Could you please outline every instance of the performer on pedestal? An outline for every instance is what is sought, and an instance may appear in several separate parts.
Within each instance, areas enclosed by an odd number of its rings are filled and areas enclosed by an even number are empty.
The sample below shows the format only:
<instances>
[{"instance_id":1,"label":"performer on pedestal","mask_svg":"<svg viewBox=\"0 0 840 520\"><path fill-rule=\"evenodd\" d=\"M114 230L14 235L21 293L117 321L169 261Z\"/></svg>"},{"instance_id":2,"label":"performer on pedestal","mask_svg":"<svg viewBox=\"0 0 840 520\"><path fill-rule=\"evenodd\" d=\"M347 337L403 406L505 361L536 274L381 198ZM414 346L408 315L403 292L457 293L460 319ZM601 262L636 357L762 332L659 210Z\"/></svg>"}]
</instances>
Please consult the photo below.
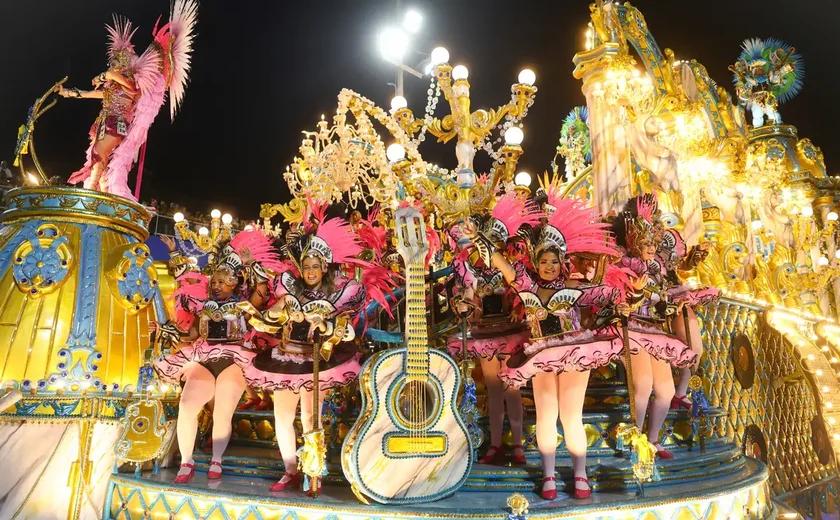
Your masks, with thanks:
<instances>
[{"instance_id":1,"label":"performer on pedestal","mask_svg":"<svg viewBox=\"0 0 840 520\"><path fill-rule=\"evenodd\" d=\"M153 43L138 57L131 41L136 31L128 20L114 16L114 26L106 26L108 34L108 69L92 79L93 91L60 88L59 94L64 97L75 98L102 99L102 109L90 129L90 143L85 164L68 179L69 184L84 182L84 187L137 200L128 187L128 174L146 140L148 130L169 93L170 115L174 117L183 98L189 73L193 33L197 15L197 3L193 0L175 0L168 24L152 30Z\"/></svg>"},{"instance_id":2,"label":"performer on pedestal","mask_svg":"<svg viewBox=\"0 0 840 520\"><path fill-rule=\"evenodd\" d=\"M544 475L541 491L542 497L549 500L556 498L555 467L558 414L562 424L566 446L573 459L574 485L573 497L582 499L591 496L591 491L586 474L586 457L587 441L582 419L582 411L590 370L605 365L619 356L622 346L616 336L596 331L601 321L607 322L607 314L614 312L620 293L616 290L603 286L568 288L566 283L569 272L569 256L580 253L617 255L615 248L609 244L606 225L597 223L594 211L571 199L561 199L553 189L549 191L546 207L547 221L532 236L532 271L521 262L512 265L500 252L493 252L490 263L500 271L525 305L531 336L521 352L514 353L499 376L506 383L518 389L532 379L537 418L537 442L542 458ZM473 229L466 228L464 233L478 243L485 239Z\"/></svg>"},{"instance_id":3,"label":"performer on pedestal","mask_svg":"<svg viewBox=\"0 0 840 520\"><path fill-rule=\"evenodd\" d=\"M188 483L195 474L195 464L193 458L198 416L205 404L213 399L212 455L208 475L210 480L222 478L222 457L231 436L232 417L246 387L242 371L254 355L242 345L246 330L245 317L238 307L239 302L246 301L260 309L268 300L270 271L280 269L279 255L261 231L241 231L214 254L204 274L183 268L182 256L174 255L171 264L176 270L178 286L176 294L176 321L160 325L160 337L173 348L156 361L155 370L162 380L174 383L184 382L179 404L177 431L181 465L174 483Z\"/></svg>"},{"instance_id":4,"label":"performer on pedestal","mask_svg":"<svg viewBox=\"0 0 840 520\"><path fill-rule=\"evenodd\" d=\"M629 200L622 211L614 220L613 227L617 242L624 250L618 266L631 273L627 299L633 310L629 317L628 330L633 378L633 397L637 414L637 426L642 429L647 414L649 420L647 433L650 442L654 444L659 458L669 459L674 455L660 444L660 432L675 393L672 367L687 368L695 364L699 355L671 331L670 324L676 314L678 306L674 298L684 289L673 287L664 263L657 254L667 234L660 220L655 195L646 194ZM652 393L655 401L649 403Z\"/></svg>"},{"instance_id":5,"label":"performer on pedestal","mask_svg":"<svg viewBox=\"0 0 840 520\"><path fill-rule=\"evenodd\" d=\"M448 350L453 357L470 356L479 360L487 396L487 407L490 435L490 446L478 463L501 465L506 462L506 454L502 447L502 434L505 412L507 413L514 445L510 460L517 465L524 465L526 461L522 441L523 411L521 395L518 388L504 386L498 374L505 367L505 359L521 348L530 334L522 316L517 316L514 310L515 292L507 285L501 272L484 261L479 250L461 250L453 260L455 286L453 306L462 319L468 319L468 338L466 342L466 352L461 352L465 345L460 333L448 338ZM495 246L500 246L504 251L509 240L515 239L520 228L538 224L541 214L536 206L512 192L500 197L493 209L491 218L481 226L484 235ZM454 226L450 233L456 240L463 237L460 226ZM473 222L480 219L474 216Z\"/></svg>"},{"instance_id":6,"label":"performer on pedestal","mask_svg":"<svg viewBox=\"0 0 840 520\"><path fill-rule=\"evenodd\" d=\"M301 483L294 425L298 403L301 407L301 422L305 432L312 430L326 392L354 381L360 370L359 357L352 320L366 302L365 288L358 282L345 276L342 271L342 264L354 263L362 248L349 224L340 217L318 222L317 229L305 229L305 234L291 233L287 253L295 265L289 267L274 280L272 291L276 302L265 312L250 319L256 330L249 341L261 350L244 372L251 386L274 392L275 427L279 450L284 463L285 472L281 479L270 487L271 491L279 491L296 487ZM313 404L313 354L316 341L320 344L321 358L318 378L319 402L317 409Z\"/></svg>"}]
</instances>

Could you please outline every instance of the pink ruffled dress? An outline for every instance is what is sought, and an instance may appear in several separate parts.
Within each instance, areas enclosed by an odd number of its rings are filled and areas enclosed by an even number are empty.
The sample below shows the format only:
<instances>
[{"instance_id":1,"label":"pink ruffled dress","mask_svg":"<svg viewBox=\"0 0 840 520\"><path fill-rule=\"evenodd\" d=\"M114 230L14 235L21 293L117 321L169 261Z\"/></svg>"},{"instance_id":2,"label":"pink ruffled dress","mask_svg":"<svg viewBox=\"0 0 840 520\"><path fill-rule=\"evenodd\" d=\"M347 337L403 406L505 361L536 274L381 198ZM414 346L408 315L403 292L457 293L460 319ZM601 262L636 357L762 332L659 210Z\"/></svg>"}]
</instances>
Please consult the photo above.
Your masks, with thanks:
<instances>
[{"instance_id":1,"label":"pink ruffled dress","mask_svg":"<svg viewBox=\"0 0 840 520\"><path fill-rule=\"evenodd\" d=\"M535 282L521 264L516 264L517 277L514 286L525 307L532 330L530 340L525 343L522 351L516 353L507 360L507 367L500 372L500 378L507 384L516 388L522 387L535 375L542 372L560 373L568 371L583 371L595 369L608 364L619 356L623 348L621 339L608 330L597 330L585 328L581 324L582 316L610 307L620 293L615 289L604 286L596 286L580 288L566 288L561 280L546 284Z\"/></svg>"},{"instance_id":2,"label":"pink ruffled dress","mask_svg":"<svg viewBox=\"0 0 840 520\"><path fill-rule=\"evenodd\" d=\"M309 323L305 321L298 323L289 322L279 336L252 331L245 344L259 352L243 370L249 385L269 391L290 390L296 393L313 388L313 343L308 339ZM329 294L319 289L313 290L306 288L288 272L278 277L273 291L276 298L285 300L289 306L305 314L315 309L330 309L326 320L330 329L336 326L336 316L360 308L364 301L365 289L356 281L337 274L334 280L334 288ZM319 360L319 390L324 391L348 384L357 378L361 368L359 361L360 354L352 337L345 335L346 340L339 343L334 347L329 360Z\"/></svg>"},{"instance_id":3,"label":"pink ruffled dress","mask_svg":"<svg viewBox=\"0 0 840 520\"><path fill-rule=\"evenodd\" d=\"M455 293L463 296L465 287L470 287L474 290L471 302L475 307L470 319L465 351L460 331L447 339L447 348L453 357L467 356L489 360L496 358L504 359L520 349L530 334L524 322L512 319L515 294L505 284L502 274L497 270L472 267L459 258L453 264L455 268Z\"/></svg>"}]
</instances>

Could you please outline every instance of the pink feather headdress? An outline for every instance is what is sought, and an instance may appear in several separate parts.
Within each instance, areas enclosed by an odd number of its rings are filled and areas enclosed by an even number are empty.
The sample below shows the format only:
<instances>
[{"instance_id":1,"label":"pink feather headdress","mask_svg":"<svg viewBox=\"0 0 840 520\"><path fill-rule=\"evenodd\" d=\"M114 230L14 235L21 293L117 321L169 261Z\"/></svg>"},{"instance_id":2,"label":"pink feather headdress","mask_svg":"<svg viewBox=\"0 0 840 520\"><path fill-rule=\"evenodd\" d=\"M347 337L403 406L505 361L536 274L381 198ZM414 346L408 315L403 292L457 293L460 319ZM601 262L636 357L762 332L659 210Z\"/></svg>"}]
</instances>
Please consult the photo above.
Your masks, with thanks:
<instances>
[{"instance_id":1,"label":"pink feather headdress","mask_svg":"<svg viewBox=\"0 0 840 520\"><path fill-rule=\"evenodd\" d=\"M270 239L259 229L239 231L216 255L209 267L210 271L225 270L235 275L243 275L249 283L255 282L260 280L264 281L271 278L271 273L282 272L284 265L278 252L274 247Z\"/></svg>"},{"instance_id":2,"label":"pink feather headdress","mask_svg":"<svg viewBox=\"0 0 840 520\"><path fill-rule=\"evenodd\" d=\"M547 247L555 247L564 255L579 253L604 254L616 257L620 256L607 230L608 224L600 222L597 214L594 209L574 199L561 197L555 189L548 189L547 194L546 210L547 222L540 231L539 238L533 256L535 261L541 251Z\"/></svg>"},{"instance_id":3,"label":"pink feather headdress","mask_svg":"<svg viewBox=\"0 0 840 520\"><path fill-rule=\"evenodd\" d=\"M539 223L542 213L533 201L520 197L516 193L510 192L499 197L491 213L491 219L489 223L488 238L498 242L505 242L516 234L525 225L535 225Z\"/></svg>"},{"instance_id":4,"label":"pink feather headdress","mask_svg":"<svg viewBox=\"0 0 840 520\"><path fill-rule=\"evenodd\" d=\"M636 197L635 205L636 215L628 214L624 214L626 233L626 243L629 249L638 255L643 244L647 243L658 246L662 240L665 229L658 217L659 212L657 200L654 194L647 193Z\"/></svg>"},{"instance_id":5,"label":"pink feather headdress","mask_svg":"<svg viewBox=\"0 0 840 520\"><path fill-rule=\"evenodd\" d=\"M115 62L120 68L125 69L130 67L132 58L136 56L134 45L131 41L137 29L133 27L131 22L126 18L115 15L113 17L113 25L105 25L108 36L108 42L107 55L110 62Z\"/></svg>"}]
</instances>

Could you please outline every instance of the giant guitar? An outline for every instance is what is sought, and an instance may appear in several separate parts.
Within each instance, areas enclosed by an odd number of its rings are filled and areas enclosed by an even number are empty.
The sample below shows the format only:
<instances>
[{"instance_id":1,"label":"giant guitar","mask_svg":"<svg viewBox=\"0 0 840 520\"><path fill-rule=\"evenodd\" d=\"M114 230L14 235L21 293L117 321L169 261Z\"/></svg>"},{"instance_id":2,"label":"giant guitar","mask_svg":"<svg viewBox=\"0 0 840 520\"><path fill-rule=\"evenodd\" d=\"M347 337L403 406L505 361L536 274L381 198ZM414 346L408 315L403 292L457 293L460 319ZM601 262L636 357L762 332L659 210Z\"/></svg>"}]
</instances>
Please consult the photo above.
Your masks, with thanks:
<instances>
[{"instance_id":1,"label":"giant guitar","mask_svg":"<svg viewBox=\"0 0 840 520\"><path fill-rule=\"evenodd\" d=\"M422 215L415 208L400 208L396 214L396 230L399 242L398 249L405 261L406 283L406 307L405 346L375 353L363 366L360 378L362 398L362 412L346 437L342 449L342 470L357 496L365 502L367 497L381 503L397 504L433 501L454 493L464 483L472 464L472 452L466 428L456 409L456 400L460 382L460 374L456 363L445 353L428 347L425 290L425 258L428 248Z\"/></svg>"}]
</instances>

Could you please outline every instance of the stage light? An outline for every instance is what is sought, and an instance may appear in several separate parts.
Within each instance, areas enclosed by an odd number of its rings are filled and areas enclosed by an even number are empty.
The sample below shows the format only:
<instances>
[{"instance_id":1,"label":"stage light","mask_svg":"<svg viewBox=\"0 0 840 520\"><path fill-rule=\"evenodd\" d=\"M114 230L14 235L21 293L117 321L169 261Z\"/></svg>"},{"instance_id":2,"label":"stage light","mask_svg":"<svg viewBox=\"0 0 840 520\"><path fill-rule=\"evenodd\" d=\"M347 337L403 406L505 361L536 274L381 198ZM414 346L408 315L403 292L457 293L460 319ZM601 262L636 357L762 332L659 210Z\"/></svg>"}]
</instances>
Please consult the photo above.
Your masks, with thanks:
<instances>
[{"instance_id":1,"label":"stage light","mask_svg":"<svg viewBox=\"0 0 840 520\"><path fill-rule=\"evenodd\" d=\"M379 50L383 58L390 62L400 63L408 50L409 44L409 38L405 31L399 28L393 27L387 27L379 34Z\"/></svg>"},{"instance_id":2,"label":"stage light","mask_svg":"<svg viewBox=\"0 0 840 520\"><path fill-rule=\"evenodd\" d=\"M423 17L421 13L415 9L409 9L404 16L402 25L405 30L412 34L417 34L420 30L422 26L423 21Z\"/></svg>"},{"instance_id":3,"label":"stage light","mask_svg":"<svg viewBox=\"0 0 840 520\"><path fill-rule=\"evenodd\" d=\"M518 83L528 85L530 86L534 85L536 78L535 72L532 69L526 68L519 72L518 79Z\"/></svg>"},{"instance_id":4,"label":"stage light","mask_svg":"<svg viewBox=\"0 0 840 520\"><path fill-rule=\"evenodd\" d=\"M452 70L452 78L455 80L465 80L469 77L469 72L466 66L462 65L456 65Z\"/></svg>"},{"instance_id":5,"label":"stage light","mask_svg":"<svg viewBox=\"0 0 840 520\"><path fill-rule=\"evenodd\" d=\"M449 53L447 49L443 47L437 47L432 50L431 55L431 65L435 66L449 62Z\"/></svg>"},{"instance_id":6,"label":"stage light","mask_svg":"<svg viewBox=\"0 0 840 520\"><path fill-rule=\"evenodd\" d=\"M506 144L516 146L520 145L524 139L524 133L522 129L518 127L514 126L507 129L504 134L504 139Z\"/></svg>"},{"instance_id":7,"label":"stage light","mask_svg":"<svg viewBox=\"0 0 840 520\"><path fill-rule=\"evenodd\" d=\"M386 151L386 155L389 161L393 163L401 161L405 158L405 148L401 144L397 143L393 143L387 147Z\"/></svg>"}]
</instances>

